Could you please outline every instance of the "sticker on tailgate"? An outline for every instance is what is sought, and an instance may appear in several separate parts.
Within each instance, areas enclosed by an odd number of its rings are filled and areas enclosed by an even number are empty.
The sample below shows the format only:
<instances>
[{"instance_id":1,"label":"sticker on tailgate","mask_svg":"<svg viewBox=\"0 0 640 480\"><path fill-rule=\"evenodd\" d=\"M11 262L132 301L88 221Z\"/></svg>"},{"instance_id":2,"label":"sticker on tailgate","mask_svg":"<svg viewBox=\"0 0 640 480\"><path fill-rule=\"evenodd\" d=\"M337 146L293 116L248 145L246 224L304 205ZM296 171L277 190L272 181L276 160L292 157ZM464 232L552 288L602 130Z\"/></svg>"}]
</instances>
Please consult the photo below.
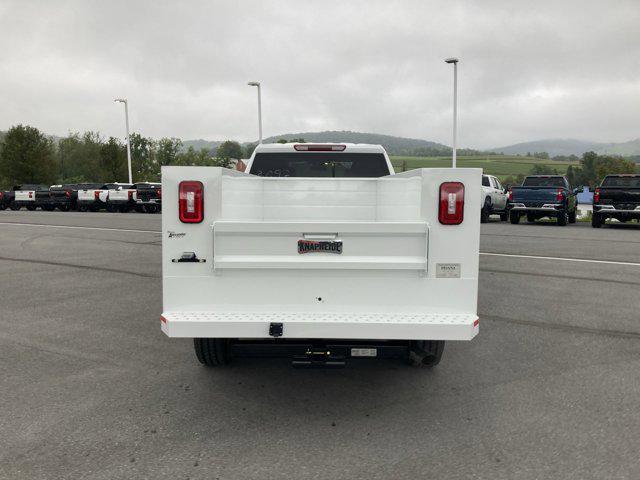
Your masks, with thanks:
<instances>
[{"instance_id":1,"label":"sticker on tailgate","mask_svg":"<svg viewBox=\"0 0 640 480\"><path fill-rule=\"evenodd\" d=\"M327 253L342 254L342 241L322 241L304 240L300 239L302 240L298 240L298 254L315 253L322 252Z\"/></svg>"},{"instance_id":2,"label":"sticker on tailgate","mask_svg":"<svg viewBox=\"0 0 640 480\"><path fill-rule=\"evenodd\" d=\"M436 263L436 278L460 278L461 270L461 265L458 263Z\"/></svg>"}]
</instances>

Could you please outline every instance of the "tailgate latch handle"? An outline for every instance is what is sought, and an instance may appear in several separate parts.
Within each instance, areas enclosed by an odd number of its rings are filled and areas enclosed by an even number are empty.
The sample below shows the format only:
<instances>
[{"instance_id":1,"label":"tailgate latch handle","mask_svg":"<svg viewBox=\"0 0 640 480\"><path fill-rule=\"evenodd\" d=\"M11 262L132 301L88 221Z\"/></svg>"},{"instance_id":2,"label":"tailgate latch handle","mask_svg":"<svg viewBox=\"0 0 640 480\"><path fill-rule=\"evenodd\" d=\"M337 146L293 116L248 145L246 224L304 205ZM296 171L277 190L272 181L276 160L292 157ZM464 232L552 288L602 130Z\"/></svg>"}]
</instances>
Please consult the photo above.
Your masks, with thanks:
<instances>
[{"instance_id":1,"label":"tailgate latch handle","mask_svg":"<svg viewBox=\"0 0 640 480\"><path fill-rule=\"evenodd\" d=\"M204 259L199 259L196 254L195 252L183 252L180 258L176 259L172 259L172 262L177 263L203 263L207 261Z\"/></svg>"}]
</instances>

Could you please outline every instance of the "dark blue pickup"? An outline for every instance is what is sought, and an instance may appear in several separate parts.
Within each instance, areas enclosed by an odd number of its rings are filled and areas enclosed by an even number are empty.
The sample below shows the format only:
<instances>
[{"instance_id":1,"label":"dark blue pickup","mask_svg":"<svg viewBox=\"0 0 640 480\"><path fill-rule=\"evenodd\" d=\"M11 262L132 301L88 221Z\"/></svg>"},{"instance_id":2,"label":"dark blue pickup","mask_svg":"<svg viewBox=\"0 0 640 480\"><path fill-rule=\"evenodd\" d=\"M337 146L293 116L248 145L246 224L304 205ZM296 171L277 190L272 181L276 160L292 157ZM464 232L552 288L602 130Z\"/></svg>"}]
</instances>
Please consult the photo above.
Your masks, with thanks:
<instances>
[{"instance_id":1,"label":"dark blue pickup","mask_svg":"<svg viewBox=\"0 0 640 480\"><path fill-rule=\"evenodd\" d=\"M541 218L555 218L559 226L564 226L570 223L575 223L577 214L577 206L576 193L571 187L564 176L537 175L526 177L522 185L513 187L508 191L508 204L509 216L511 224L517 224L522 216L526 215L527 221L532 223Z\"/></svg>"}]
</instances>

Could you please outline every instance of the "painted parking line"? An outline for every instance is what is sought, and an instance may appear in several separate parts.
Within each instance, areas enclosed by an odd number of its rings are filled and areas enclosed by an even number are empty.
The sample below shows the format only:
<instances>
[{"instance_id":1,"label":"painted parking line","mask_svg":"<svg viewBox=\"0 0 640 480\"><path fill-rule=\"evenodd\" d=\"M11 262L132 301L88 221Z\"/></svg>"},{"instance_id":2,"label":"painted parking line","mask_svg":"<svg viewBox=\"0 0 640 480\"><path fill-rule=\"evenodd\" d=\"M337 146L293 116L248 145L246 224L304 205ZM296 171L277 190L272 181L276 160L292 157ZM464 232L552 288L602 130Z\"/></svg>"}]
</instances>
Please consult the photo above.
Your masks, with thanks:
<instances>
[{"instance_id":1,"label":"painted parking line","mask_svg":"<svg viewBox=\"0 0 640 480\"><path fill-rule=\"evenodd\" d=\"M631 262L611 261L604 260L584 259L565 257L559 257L541 256L531 255L509 254L498 253L480 252L480 255L487 256L492 256L516 258L547 260L559 261L576 262L585 263L604 264L615 265L636 266L640 266L640 263Z\"/></svg>"},{"instance_id":2,"label":"painted parking line","mask_svg":"<svg viewBox=\"0 0 640 480\"><path fill-rule=\"evenodd\" d=\"M16 225L21 226L40 227L49 228L72 229L92 230L103 231L132 232L141 233L153 233L160 234L161 231L148 230L132 229L111 228L105 227L98 227L76 226L61 225L41 224L24 223L16 222L0 222L0 225Z\"/></svg>"}]
</instances>

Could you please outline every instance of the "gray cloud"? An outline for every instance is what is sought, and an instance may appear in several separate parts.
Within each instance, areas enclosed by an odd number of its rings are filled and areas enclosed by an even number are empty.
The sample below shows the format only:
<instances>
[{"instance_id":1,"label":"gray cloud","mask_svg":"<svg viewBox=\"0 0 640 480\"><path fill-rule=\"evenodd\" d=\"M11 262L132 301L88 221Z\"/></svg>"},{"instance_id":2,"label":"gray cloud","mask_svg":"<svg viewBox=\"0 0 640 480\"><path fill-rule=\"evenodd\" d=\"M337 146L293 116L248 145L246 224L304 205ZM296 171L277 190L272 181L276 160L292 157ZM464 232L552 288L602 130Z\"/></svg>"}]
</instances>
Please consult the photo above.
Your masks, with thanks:
<instances>
[{"instance_id":1,"label":"gray cloud","mask_svg":"<svg viewBox=\"0 0 640 480\"><path fill-rule=\"evenodd\" d=\"M262 81L265 135L308 130L341 129L378 132L450 143L452 70L441 61L452 54L460 57L460 142L463 146L488 147L541 138L573 137L602 141L622 141L639 137L640 85L640 5L637 1L437 2L411 1L155 2L30 2L6 0L0 4L0 41L4 48L0 66L0 130L17 123L30 123L53 135L89 129L123 137L122 110L112 99L123 95L130 99L132 129L151 136L252 140L257 136L255 90L245 85L248 80Z\"/></svg>"}]
</instances>

